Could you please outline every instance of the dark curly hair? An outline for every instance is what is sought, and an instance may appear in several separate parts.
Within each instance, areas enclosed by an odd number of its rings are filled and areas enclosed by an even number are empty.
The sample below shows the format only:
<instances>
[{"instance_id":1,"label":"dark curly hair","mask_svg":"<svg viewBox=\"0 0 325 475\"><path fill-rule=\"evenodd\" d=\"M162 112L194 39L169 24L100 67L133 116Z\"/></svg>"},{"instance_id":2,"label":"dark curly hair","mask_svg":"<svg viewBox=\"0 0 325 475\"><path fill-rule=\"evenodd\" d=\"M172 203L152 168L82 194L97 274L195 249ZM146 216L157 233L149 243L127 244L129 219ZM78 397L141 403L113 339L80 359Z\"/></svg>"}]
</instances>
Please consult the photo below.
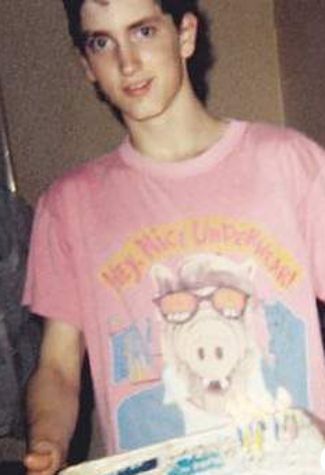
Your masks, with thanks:
<instances>
[{"instance_id":1,"label":"dark curly hair","mask_svg":"<svg viewBox=\"0 0 325 475\"><path fill-rule=\"evenodd\" d=\"M197 17L199 21L196 50L192 57L188 61L188 67L189 75L194 91L199 99L205 104L208 93L207 74L212 65L214 60L209 35L209 25L207 19L200 10L198 6L198 0L154 0L161 8L163 12L171 15L176 26L179 27L183 17L187 12L191 12ZM84 52L84 37L81 25L80 11L85 0L62 0L67 14L69 31L71 37L74 45L78 48L82 55ZM106 100L99 91L99 96L101 100Z\"/></svg>"}]
</instances>

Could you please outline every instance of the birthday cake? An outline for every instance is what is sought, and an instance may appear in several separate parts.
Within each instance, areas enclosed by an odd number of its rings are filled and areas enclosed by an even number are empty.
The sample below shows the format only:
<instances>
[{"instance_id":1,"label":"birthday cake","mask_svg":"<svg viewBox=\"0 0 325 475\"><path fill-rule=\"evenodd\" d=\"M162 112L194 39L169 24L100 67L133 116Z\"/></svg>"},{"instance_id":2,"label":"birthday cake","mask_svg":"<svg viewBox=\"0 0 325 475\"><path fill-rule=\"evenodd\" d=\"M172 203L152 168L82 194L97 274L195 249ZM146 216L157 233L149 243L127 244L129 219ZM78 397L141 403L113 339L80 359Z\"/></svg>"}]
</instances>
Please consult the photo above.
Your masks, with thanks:
<instances>
[{"instance_id":1,"label":"birthday cake","mask_svg":"<svg viewBox=\"0 0 325 475\"><path fill-rule=\"evenodd\" d=\"M71 467L63 471L60 475L135 475L139 474L154 475L265 475L324 475L325 471L321 466L321 454L325 447L324 439L309 417L299 410L291 409L239 426L229 425L223 428L168 441L164 443L154 445L124 454L113 456Z\"/></svg>"}]
</instances>

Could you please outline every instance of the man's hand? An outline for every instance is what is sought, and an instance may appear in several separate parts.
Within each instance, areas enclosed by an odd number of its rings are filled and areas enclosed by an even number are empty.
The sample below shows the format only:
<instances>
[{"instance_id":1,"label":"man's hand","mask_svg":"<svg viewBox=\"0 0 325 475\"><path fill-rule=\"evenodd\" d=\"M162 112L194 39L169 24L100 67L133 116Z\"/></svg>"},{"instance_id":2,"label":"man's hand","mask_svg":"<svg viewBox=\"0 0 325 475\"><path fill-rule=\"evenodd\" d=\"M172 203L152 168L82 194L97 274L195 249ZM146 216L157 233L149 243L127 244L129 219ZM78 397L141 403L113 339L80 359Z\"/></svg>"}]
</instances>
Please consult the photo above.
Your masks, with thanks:
<instances>
[{"instance_id":1,"label":"man's hand","mask_svg":"<svg viewBox=\"0 0 325 475\"><path fill-rule=\"evenodd\" d=\"M54 475L63 467L65 460L64 450L57 443L43 440L45 441L39 441L32 443L28 453L27 454L24 459L24 463L27 469L27 475Z\"/></svg>"}]
</instances>

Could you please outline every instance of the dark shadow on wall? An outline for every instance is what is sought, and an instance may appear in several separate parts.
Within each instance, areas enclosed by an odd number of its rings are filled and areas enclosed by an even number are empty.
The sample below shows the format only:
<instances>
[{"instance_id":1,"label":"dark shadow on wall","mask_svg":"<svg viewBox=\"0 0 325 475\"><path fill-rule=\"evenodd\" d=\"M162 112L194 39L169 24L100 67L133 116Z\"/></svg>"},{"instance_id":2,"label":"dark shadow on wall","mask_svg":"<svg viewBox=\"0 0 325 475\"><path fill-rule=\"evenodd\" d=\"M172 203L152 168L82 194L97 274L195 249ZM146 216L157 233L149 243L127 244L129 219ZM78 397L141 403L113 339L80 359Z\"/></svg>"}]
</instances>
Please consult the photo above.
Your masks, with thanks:
<instances>
[{"instance_id":1,"label":"dark shadow on wall","mask_svg":"<svg viewBox=\"0 0 325 475\"><path fill-rule=\"evenodd\" d=\"M277 29L277 33L281 80L286 124L305 132L325 147L325 110L324 106L325 88L325 27L325 0L274 0L275 21Z\"/></svg>"}]
</instances>

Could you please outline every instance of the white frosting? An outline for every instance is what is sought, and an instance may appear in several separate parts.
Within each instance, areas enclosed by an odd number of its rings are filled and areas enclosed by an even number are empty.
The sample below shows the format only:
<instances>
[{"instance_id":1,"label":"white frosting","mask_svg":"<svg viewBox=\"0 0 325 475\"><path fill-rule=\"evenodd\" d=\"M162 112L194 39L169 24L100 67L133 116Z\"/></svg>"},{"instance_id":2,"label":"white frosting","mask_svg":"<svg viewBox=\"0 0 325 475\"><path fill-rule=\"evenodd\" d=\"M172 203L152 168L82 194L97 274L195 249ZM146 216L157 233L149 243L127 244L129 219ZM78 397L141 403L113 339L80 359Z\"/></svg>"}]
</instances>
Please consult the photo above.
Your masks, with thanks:
<instances>
[{"instance_id":1,"label":"white frosting","mask_svg":"<svg viewBox=\"0 0 325 475\"><path fill-rule=\"evenodd\" d=\"M173 467L166 471L157 471L156 474L179 475L183 474L229 475L324 475L325 471L321 467L321 455L325 445L323 437L304 414L295 410L289 410L270 418L237 429L237 439L235 443L234 430L227 428L219 431L217 443L211 445L211 452L205 446L205 452L207 459L200 467L198 462L196 471L193 463L193 471L180 471L174 470L178 460L174 460ZM218 447L223 464L219 467L215 466L210 469L202 471L205 462L208 466L208 458L213 465L213 451Z\"/></svg>"},{"instance_id":2,"label":"white frosting","mask_svg":"<svg viewBox=\"0 0 325 475\"><path fill-rule=\"evenodd\" d=\"M204 432L194 435L143 448L135 451L71 467L63 471L61 475L121 475L125 474L148 475L325 475L325 470L321 468L321 456L325 445L323 437L306 416L300 411L289 409L266 418L238 427L227 425L220 429ZM157 467L151 470L144 469L145 465L153 461L157 461Z\"/></svg>"}]
</instances>

